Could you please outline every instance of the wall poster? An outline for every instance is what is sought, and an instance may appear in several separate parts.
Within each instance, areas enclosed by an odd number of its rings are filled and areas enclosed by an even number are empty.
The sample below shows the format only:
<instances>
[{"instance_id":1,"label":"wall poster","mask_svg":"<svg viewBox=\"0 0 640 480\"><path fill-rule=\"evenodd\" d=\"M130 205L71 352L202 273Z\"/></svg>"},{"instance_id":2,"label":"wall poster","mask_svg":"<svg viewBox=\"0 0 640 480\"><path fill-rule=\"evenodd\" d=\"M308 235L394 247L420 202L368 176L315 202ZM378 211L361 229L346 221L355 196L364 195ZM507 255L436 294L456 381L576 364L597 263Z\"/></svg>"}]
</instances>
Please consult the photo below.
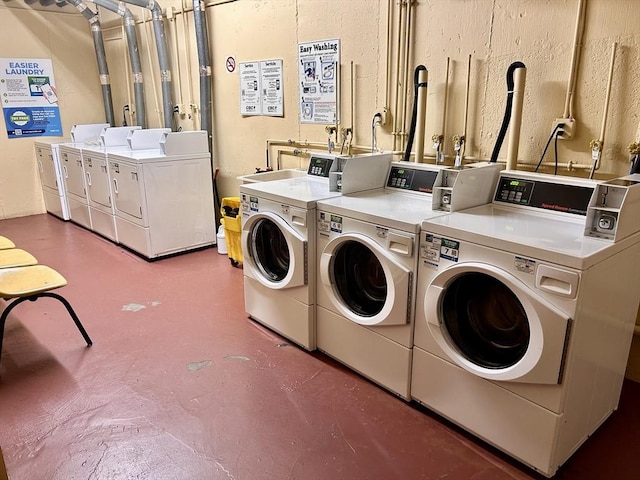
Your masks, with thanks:
<instances>
[{"instance_id":1,"label":"wall poster","mask_svg":"<svg viewBox=\"0 0 640 480\"><path fill-rule=\"evenodd\" d=\"M257 62L245 62L239 64L240 88L240 114L246 115L284 116L283 79L283 60L264 60Z\"/></svg>"},{"instance_id":2,"label":"wall poster","mask_svg":"<svg viewBox=\"0 0 640 480\"><path fill-rule=\"evenodd\" d=\"M300 123L336 124L339 120L338 115L337 91L339 83L338 72L340 62L340 39L319 41L298 44L300 100Z\"/></svg>"},{"instance_id":3,"label":"wall poster","mask_svg":"<svg viewBox=\"0 0 640 480\"><path fill-rule=\"evenodd\" d=\"M8 58L0 58L0 95L7 133L9 138L14 138L40 136L63 136L62 128L53 72L52 61L48 59Z\"/></svg>"}]
</instances>

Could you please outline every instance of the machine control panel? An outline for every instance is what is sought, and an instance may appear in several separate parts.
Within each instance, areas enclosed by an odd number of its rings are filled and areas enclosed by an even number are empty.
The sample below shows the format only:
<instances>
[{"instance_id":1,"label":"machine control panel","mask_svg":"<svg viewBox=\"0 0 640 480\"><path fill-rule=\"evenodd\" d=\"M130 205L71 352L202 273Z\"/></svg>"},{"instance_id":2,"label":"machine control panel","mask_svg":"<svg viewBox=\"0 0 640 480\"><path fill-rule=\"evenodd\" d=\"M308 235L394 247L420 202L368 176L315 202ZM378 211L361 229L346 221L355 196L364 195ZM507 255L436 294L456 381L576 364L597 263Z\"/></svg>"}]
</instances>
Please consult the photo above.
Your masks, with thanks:
<instances>
[{"instance_id":1,"label":"machine control panel","mask_svg":"<svg viewBox=\"0 0 640 480\"><path fill-rule=\"evenodd\" d=\"M311 156L309 165L307 173L309 175L321 177L329 177L330 170L334 160L333 158L327 158L315 156Z\"/></svg>"},{"instance_id":2,"label":"machine control panel","mask_svg":"<svg viewBox=\"0 0 640 480\"><path fill-rule=\"evenodd\" d=\"M432 193L434 184L437 178L438 172L429 170L415 169L408 167L404 167L392 166L390 173L389 173L386 186L388 187L425 193Z\"/></svg>"},{"instance_id":3,"label":"machine control panel","mask_svg":"<svg viewBox=\"0 0 640 480\"><path fill-rule=\"evenodd\" d=\"M545 181L530 180L501 176L493 201L498 202L532 207L560 212L582 215L586 215L589 204L594 191L594 186L584 186L563 184Z\"/></svg>"}]
</instances>

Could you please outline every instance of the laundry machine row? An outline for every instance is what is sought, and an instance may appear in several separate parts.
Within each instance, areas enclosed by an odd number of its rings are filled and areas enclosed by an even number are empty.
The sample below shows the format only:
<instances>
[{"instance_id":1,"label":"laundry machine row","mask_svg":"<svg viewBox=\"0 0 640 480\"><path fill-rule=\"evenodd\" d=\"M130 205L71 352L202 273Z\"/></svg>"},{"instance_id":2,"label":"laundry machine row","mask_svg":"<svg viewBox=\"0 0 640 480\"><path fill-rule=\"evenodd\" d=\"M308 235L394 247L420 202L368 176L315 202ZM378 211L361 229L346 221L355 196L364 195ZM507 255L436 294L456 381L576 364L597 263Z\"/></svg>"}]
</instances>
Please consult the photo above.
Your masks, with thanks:
<instances>
[{"instance_id":1,"label":"laundry machine row","mask_svg":"<svg viewBox=\"0 0 640 480\"><path fill-rule=\"evenodd\" d=\"M317 263L318 275L316 321L318 349L401 397L409 401L413 340L417 267L419 256L419 234L422 221L426 218L441 216L460 209L490 202L501 166L497 164L484 163L459 169L445 168L435 165L398 162L392 164L383 188L317 201Z\"/></svg>"},{"instance_id":2,"label":"laundry machine row","mask_svg":"<svg viewBox=\"0 0 640 480\"><path fill-rule=\"evenodd\" d=\"M242 237L245 309L249 317L308 350L314 350L316 346L315 306L316 286L316 205L319 200L351 192L376 188L383 184L392 158L391 153L342 157L338 155L312 154L306 175L301 177L240 185L241 204L243 220Z\"/></svg>"},{"instance_id":3,"label":"laundry machine row","mask_svg":"<svg viewBox=\"0 0 640 480\"><path fill-rule=\"evenodd\" d=\"M414 344L411 377L411 397L415 400L547 476L551 476L617 407L640 296L640 178L631 177L603 182L520 172L502 171L492 203L424 221L421 228Z\"/></svg>"},{"instance_id":4,"label":"laundry machine row","mask_svg":"<svg viewBox=\"0 0 640 480\"><path fill-rule=\"evenodd\" d=\"M109 127L109 124L77 124L72 127L69 139L38 139L34 143L36 158L46 211L66 221L70 219L69 206L64 180L64 175L60 155L60 146L64 144L79 145L91 140L98 138L103 129Z\"/></svg>"}]
</instances>

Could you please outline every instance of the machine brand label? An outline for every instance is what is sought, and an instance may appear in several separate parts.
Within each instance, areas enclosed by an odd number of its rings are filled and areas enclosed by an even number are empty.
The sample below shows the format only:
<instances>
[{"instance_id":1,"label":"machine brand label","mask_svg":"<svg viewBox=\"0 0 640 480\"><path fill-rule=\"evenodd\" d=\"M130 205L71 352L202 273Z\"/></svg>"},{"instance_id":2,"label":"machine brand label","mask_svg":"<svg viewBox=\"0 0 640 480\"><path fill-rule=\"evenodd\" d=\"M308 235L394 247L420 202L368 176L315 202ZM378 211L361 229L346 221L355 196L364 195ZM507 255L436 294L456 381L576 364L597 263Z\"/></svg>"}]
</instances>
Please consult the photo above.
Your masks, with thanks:
<instances>
[{"instance_id":1,"label":"machine brand label","mask_svg":"<svg viewBox=\"0 0 640 480\"><path fill-rule=\"evenodd\" d=\"M533 260L517 256L516 256L514 260L514 266L516 270L525 273L532 274L535 272L536 262Z\"/></svg>"},{"instance_id":2,"label":"machine brand label","mask_svg":"<svg viewBox=\"0 0 640 480\"><path fill-rule=\"evenodd\" d=\"M376 227L376 236L379 238L386 239L388 235L388 228L377 226Z\"/></svg>"},{"instance_id":3,"label":"machine brand label","mask_svg":"<svg viewBox=\"0 0 640 480\"><path fill-rule=\"evenodd\" d=\"M330 224L330 228L332 232L341 233L342 233L342 217L340 216L335 215L331 215Z\"/></svg>"},{"instance_id":4,"label":"machine brand label","mask_svg":"<svg viewBox=\"0 0 640 480\"><path fill-rule=\"evenodd\" d=\"M320 212L319 217L317 221L317 228L319 232L328 232L330 227L329 223L326 219L325 213L324 212Z\"/></svg>"},{"instance_id":5,"label":"machine brand label","mask_svg":"<svg viewBox=\"0 0 640 480\"><path fill-rule=\"evenodd\" d=\"M427 233L425 235L425 239L424 244L420 246L420 257L426 262L437 265L438 261L439 263L440 256L441 238L432 235Z\"/></svg>"},{"instance_id":6,"label":"machine brand label","mask_svg":"<svg viewBox=\"0 0 640 480\"><path fill-rule=\"evenodd\" d=\"M250 200L250 210L253 211L258 212L259 210L259 201L258 197L252 196L251 196L249 200Z\"/></svg>"}]
</instances>

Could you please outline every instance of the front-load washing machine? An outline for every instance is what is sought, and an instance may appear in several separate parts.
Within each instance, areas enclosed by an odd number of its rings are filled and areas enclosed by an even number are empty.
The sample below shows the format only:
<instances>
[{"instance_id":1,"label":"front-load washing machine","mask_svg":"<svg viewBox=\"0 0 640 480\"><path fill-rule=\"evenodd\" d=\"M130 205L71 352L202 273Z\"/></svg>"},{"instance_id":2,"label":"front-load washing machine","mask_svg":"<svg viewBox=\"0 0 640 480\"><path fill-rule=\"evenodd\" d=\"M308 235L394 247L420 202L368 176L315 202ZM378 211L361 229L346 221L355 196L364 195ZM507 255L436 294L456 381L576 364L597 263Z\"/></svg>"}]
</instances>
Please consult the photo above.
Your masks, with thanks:
<instances>
[{"instance_id":1,"label":"front-load washing machine","mask_svg":"<svg viewBox=\"0 0 640 480\"><path fill-rule=\"evenodd\" d=\"M405 399L409 399L415 301L415 274L418 258L418 236L422 220L428 217L444 215L457 205L472 206L489 202L501 167L495 163L461 169L444 168L433 165L398 162L392 164L384 188L319 201L317 207L318 277L316 319L318 349ZM442 200L442 190L446 190L445 200L435 208L431 197L438 191Z\"/></svg>"},{"instance_id":2,"label":"front-load washing machine","mask_svg":"<svg viewBox=\"0 0 640 480\"><path fill-rule=\"evenodd\" d=\"M391 154L372 154L337 159L326 155L311 155L307 176L301 177L240 185L242 209L242 237L245 309L249 317L308 350L316 349L315 304L316 287L315 250L316 201L339 195L340 191L330 189L330 175L340 163L343 190L380 188L383 184L392 158Z\"/></svg>"},{"instance_id":3,"label":"front-load washing machine","mask_svg":"<svg viewBox=\"0 0 640 480\"><path fill-rule=\"evenodd\" d=\"M87 179L82 156L83 149L98 146L104 146L106 140L111 145L117 145L126 146L126 137L131 130L141 128L137 126L132 127L108 127L104 128L97 139L83 143L60 144L60 153L64 184L68 199L70 220L92 231L93 227L89 205L89 197L87 187Z\"/></svg>"},{"instance_id":4,"label":"front-load washing machine","mask_svg":"<svg viewBox=\"0 0 640 480\"><path fill-rule=\"evenodd\" d=\"M214 245L216 240L211 162L206 131L165 132L160 139L160 149L134 150L109 154L108 158L117 232L119 243L149 259Z\"/></svg>"},{"instance_id":5,"label":"front-load washing machine","mask_svg":"<svg viewBox=\"0 0 640 480\"><path fill-rule=\"evenodd\" d=\"M602 183L587 180L519 172L503 171L491 204L427 220L422 224L411 390L412 398L547 476L551 476L617 407L640 296L640 218L637 213L640 202L640 182L626 179Z\"/></svg>"},{"instance_id":6,"label":"front-load washing machine","mask_svg":"<svg viewBox=\"0 0 640 480\"><path fill-rule=\"evenodd\" d=\"M60 144L80 144L92 138L97 138L104 128L109 127L109 124L80 124L72 126L70 139L37 139L34 144L40 179L46 211L64 220L70 220L69 207L64 181L64 176L60 156Z\"/></svg>"},{"instance_id":7,"label":"front-load washing machine","mask_svg":"<svg viewBox=\"0 0 640 480\"><path fill-rule=\"evenodd\" d=\"M82 150L82 159L86 177L87 193L92 227L93 231L117 243L118 237L115 219L115 210L110 172L108 165L108 157L116 153L125 155L130 151L154 149L160 151L160 139L171 130L167 128L157 128L155 129L135 129L120 131L118 135L107 135L111 129L106 129L102 138L102 146L88 146Z\"/></svg>"}]
</instances>

